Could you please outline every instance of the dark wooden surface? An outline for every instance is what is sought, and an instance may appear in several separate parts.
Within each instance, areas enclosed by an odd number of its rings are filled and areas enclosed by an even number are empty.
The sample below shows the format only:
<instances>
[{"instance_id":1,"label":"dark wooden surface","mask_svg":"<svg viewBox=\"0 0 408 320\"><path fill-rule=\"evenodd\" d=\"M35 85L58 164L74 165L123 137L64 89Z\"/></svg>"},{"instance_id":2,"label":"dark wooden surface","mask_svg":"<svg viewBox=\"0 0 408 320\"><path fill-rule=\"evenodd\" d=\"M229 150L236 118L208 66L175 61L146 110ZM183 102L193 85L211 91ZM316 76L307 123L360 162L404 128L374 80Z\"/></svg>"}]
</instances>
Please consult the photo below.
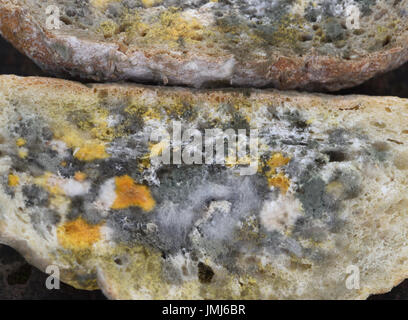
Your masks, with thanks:
<instances>
[{"instance_id":1,"label":"dark wooden surface","mask_svg":"<svg viewBox=\"0 0 408 320\"><path fill-rule=\"evenodd\" d=\"M82 300L89 299L93 300L100 299L105 299L103 295L100 291L91 291L77 290L69 286L62 283L60 290L48 290L45 286L47 275L26 263L24 259L13 249L0 244L0 299L77 299ZM340 91L338 94L358 94L392 96L396 96L408 98L408 63L397 70L377 77L355 88ZM0 74L13 74L23 76L53 76L43 72L29 59L20 53L2 38L0 36ZM370 297L370 299L376 300L380 299L393 300L408 300L408 280L406 280L389 293Z\"/></svg>"}]
</instances>

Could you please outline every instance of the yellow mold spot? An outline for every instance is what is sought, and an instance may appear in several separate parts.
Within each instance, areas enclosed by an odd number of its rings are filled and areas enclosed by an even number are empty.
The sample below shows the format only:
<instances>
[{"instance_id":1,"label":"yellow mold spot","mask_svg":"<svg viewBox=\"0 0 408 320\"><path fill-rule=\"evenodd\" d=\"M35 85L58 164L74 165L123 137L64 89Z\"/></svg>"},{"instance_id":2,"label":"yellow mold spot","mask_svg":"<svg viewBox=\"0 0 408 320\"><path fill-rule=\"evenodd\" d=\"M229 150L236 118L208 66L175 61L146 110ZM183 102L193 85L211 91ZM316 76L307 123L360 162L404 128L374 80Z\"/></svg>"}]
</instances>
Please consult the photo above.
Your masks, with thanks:
<instances>
[{"instance_id":1,"label":"yellow mold spot","mask_svg":"<svg viewBox=\"0 0 408 320\"><path fill-rule=\"evenodd\" d=\"M60 194L54 194L49 198L48 205L49 209L51 209L61 214L65 214L70 207L71 201L68 197L65 196Z\"/></svg>"},{"instance_id":2,"label":"yellow mold spot","mask_svg":"<svg viewBox=\"0 0 408 320\"><path fill-rule=\"evenodd\" d=\"M165 140L162 141L156 144L152 144L149 146L150 150L150 156L151 158L159 156L163 154L163 152L167 150L167 147L168 149L170 145L169 141Z\"/></svg>"},{"instance_id":3,"label":"yellow mold spot","mask_svg":"<svg viewBox=\"0 0 408 320\"><path fill-rule=\"evenodd\" d=\"M161 35L169 40L176 40L181 37L186 39L197 40L202 40L203 34L202 36L203 28L201 24L200 24L198 20L194 18L190 20L185 19L177 10L169 10L164 12L161 16L161 22L163 29L164 33Z\"/></svg>"},{"instance_id":4,"label":"yellow mold spot","mask_svg":"<svg viewBox=\"0 0 408 320\"><path fill-rule=\"evenodd\" d=\"M18 156L22 159L23 159L27 158L28 154L27 150L19 150L18 152Z\"/></svg>"},{"instance_id":5,"label":"yellow mold spot","mask_svg":"<svg viewBox=\"0 0 408 320\"><path fill-rule=\"evenodd\" d=\"M225 160L225 163L227 167L231 167L239 165L247 165L251 164L251 158L250 156L246 155L245 156L240 158L227 156ZM254 163L256 159L252 159L253 162L254 160Z\"/></svg>"},{"instance_id":6,"label":"yellow mold spot","mask_svg":"<svg viewBox=\"0 0 408 320\"><path fill-rule=\"evenodd\" d=\"M19 147L21 147L25 145L26 144L26 140L22 138L18 138L16 142L16 145Z\"/></svg>"},{"instance_id":7,"label":"yellow mold spot","mask_svg":"<svg viewBox=\"0 0 408 320\"><path fill-rule=\"evenodd\" d=\"M269 169L265 174L268 181L269 186L272 187L272 186L280 188L281 192L285 194L288 190L290 186L290 180L282 173L277 174L277 168L287 165L291 159L285 157L280 153L275 153L265 164Z\"/></svg>"},{"instance_id":8,"label":"yellow mold spot","mask_svg":"<svg viewBox=\"0 0 408 320\"><path fill-rule=\"evenodd\" d=\"M8 185L11 187L15 187L19 185L19 178L18 176L13 174L9 174L8 179Z\"/></svg>"},{"instance_id":9,"label":"yellow mold spot","mask_svg":"<svg viewBox=\"0 0 408 320\"><path fill-rule=\"evenodd\" d=\"M105 159L109 157L109 154L106 153L105 146L102 144L90 142L81 147L75 152L74 153L74 157L82 161L93 161L99 159Z\"/></svg>"},{"instance_id":10,"label":"yellow mold spot","mask_svg":"<svg viewBox=\"0 0 408 320\"><path fill-rule=\"evenodd\" d=\"M116 198L111 208L116 210L123 209L134 206L137 206L141 208L145 211L150 211L155 207L155 202L151 195L150 191L147 187L143 185L135 184L134 180L130 176L126 175L125 176L117 177L115 178L116 192Z\"/></svg>"},{"instance_id":11,"label":"yellow mold spot","mask_svg":"<svg viewBox=\"0 0 408 320\"><path fill-rule=\"evenodd\" d=\"M280 188L281 192L285 194L286 194L290 186L290 180L282 173L281 173L269 178L268 181L269 186L272 186Z\"/></svg>"},{"instance_id":12,"label":"yellow mold spot","mask_svg":"<svg viewBox=\"0 0 408 320\"><path fill-rule=\"evenodd\" d=\"M95 7L99 9L104 9L111 3L118 2L121 0L91 0L91 4Z\"/></svg>"},{"instance_id":13,"label":"yellow mold spot","mask_svg":"<svg viewBox=\"0 0 408 320\"><path fill-rule=\"evenodd\" d=\"M90 248L93 244L101 240L100 225L91 225L86 222L81 216L75 220L65 223L57 228L57 237L60 244L65 248L73 250L78 250Z\"/></svg>"},{"instance_id":14,"label":"yellow mold spot","mask_svg":"<svg viewBox=\"0 0 408 320\"><path fill-rule=\"evenodd\" d=\"M109 155L105 149L105 144L97 139L87 139L78 132L69 128L63 128L56 131L56 137L66 143L69 148L75 149L74 153L74 157L82 161L93 161L99 159L105 159L109 157Z\"/></svg>"},{"instance_id":15,"label":"yellow mold spot","mask_svg":"<svg viewBox=\"0 0 408 320\"><path fill-rule=\"evenodd\" d=\"M289 158L284 157L281 153L275 153L267 162L266 164L270 169L274 173L276 173L276 169L279 167L286 165L290 162L291 159Z\"/></svg>"},{"instance_id":16,"label":"yellow mold spot","mask_svg":"<svg viewBox=\"0 0 408 320\"><path fill-rule=\"evenodd\" d=\"M276 44L282 45L286 44L292 47L296 46L299 41L301 33L303 29L303 22L304 24L303 18L298 15L287 14L280 22L279 27L277 31L273 35L273 39Z\"/></svg>"},{"instance_id":17,"label":"yellow mold spot","mask_svg":"<svg viewBox=\"0 0 408 320\"><path fill-rule=\"evenodd\" d=\"M126 112L133 115L137 114L141 116L146 122L146 120L157 119L161 119L161 116L159 112L156 108L150 106L138 104L137 102L133 102L128 106L126 107L125 112Z\"/></svg>"},{"instance_id":18,"label":"yellow mold spot","mask_svg":"<svg viewBox=\"0 0 408 320\"><path fill-rule=\"evenodd\" d=\"M149 8L153 6L161 3L163 1L161 0L141 0L143 5L145 8Z\"/></svg>"},{"instance_id":19,"label":"yellow mold spot","mask_svg":"<svg viewBox=\"0 0 408 320\"><path fill-rule=\"evenodd\" d=\"M45 174L39 177L35 178L34 182L38 185L45 189L50 193L53 195L64 195L65 193L59 185L58 180L58 179L55 175L50 172L45 172Z\"/></svg>"},{"instance_id":20,"label":"yellow mold spot","mask_svg":"<svg viewBox=\"0 0 408 320\"><path fill-rule=\"evenodd\" d=\"M105 21L100 24L100 28L99 30L103 33L105 38L109 38L115 35L119 31L119 27L115 22L111 20L106 20L108 21Z\"/></svg>"},{"instance_id":21,"label":"yellow mold spot","mask_svg":"<svg viewBox=\"0 0 408 320\"><path fill-rule=\"evenodd\" d=\"M145 155L138 159L140 160L139 161L138 166L139 172L143 172L151 167L151 158L150 160L151 154L147 154Z\"/></svg>"},{"instance_id":22,"label":"yellow mold spot","mask_svg":"<svg viewBox=\"0 0 408 320\"><path fill-rule=\"evenodd\" d=\"M185 16L179 9L180 8L172 7L162 11L158 17L156 17L151 21L143 21L137 13L133 15L129 14L124 17L121 25L126 27L125 29L127 40L131 42L135 36L143 36L143 42L148 45L149 45L153 42L171 41L172 42L169 46L176 47L180 44L176 43L181 40L188 42L201 41L211 35L211 31L203 26L197 18ZM146 0L146 2L152 2L152 0Z\"/></svg>"}]
</instances>

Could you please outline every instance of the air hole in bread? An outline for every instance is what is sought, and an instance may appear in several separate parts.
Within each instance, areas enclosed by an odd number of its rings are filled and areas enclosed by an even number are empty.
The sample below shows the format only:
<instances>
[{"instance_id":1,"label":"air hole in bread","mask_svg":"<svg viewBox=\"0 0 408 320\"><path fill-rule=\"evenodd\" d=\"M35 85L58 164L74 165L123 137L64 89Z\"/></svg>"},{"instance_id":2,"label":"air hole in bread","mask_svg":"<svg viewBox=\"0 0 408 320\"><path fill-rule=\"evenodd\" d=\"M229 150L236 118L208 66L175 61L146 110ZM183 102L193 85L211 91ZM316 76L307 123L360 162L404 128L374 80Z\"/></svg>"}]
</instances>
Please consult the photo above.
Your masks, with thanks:
<instances>
[{"instance_id":1,"label":"air hole in bread","mask_svg":"<svg viewBox=\"0 0 408 320\"><path fill-rule=\"evenodd\" d=\"M60 19L65 25L71 25L72 23L72 22L69 18L65 16L61 16Z\"/></svg>"},{"instance_id":2,"label":"air hole in bread","mask_svg":"<svg viewBox=\"0 0 408 320\"><path fill-rule=\"evenodd\" d=\"M310 34L303 34L300 36L300 40L303 42L305 42L313 40L313 36Z\"/></svg>"},{"instance_id":3,"label":"air hole in bread","mask_svg":"<svg viewBox=\"0 0 408 320\"><path fill-rule=\"evenodd\" d=\"M386 45L390 44L392 38L389 34L384 40L382 45L384 46L382 47L388 46Z\"/></svg>"},{"instance_id":4,"label":"air hole in bread","mask_svg":"<svg viewBox=\"0 0 408 320\"><path fill-rule=\"evenodd\" d=\"M210 283L214 275L214 272L211 267L201 262L199 262L198 265L198 277L200 282L203 283Z\"/></svg>"},{"instance_id":5,"label":"air hole in bread","mask_svg":"<svg viewBox=\"0 0 408 320\"><path fill-rule=\"evenodd\" d=\"M387 139L387 141L393 142L393 143L401 145L405 143L402 142L397 140L391 139Z\"/></svg>"},{"instance_id":6,"label":"air hole in bread","mask_svg":"<svg viewBox=\"0 0 408 320\"><path fill-rule=\"evenodd\" d=\"M329 162L342 162L347 160L347 156L343 151L335 150L331 150L324 153L329 156Z\"/></svg>"}]
</instances>

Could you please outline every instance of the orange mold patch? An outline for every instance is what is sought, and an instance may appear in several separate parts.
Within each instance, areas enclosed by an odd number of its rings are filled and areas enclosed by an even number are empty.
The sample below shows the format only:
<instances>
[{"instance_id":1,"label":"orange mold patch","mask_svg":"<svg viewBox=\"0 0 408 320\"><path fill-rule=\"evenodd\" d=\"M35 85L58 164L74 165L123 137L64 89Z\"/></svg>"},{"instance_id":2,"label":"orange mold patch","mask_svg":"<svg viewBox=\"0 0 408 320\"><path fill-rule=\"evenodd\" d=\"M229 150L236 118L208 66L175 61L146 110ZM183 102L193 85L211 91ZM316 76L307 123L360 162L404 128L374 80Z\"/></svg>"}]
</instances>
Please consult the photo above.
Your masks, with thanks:
<instances>
[{"instance_id":1,"label":"orange mold patch","mask_svg":"<svg viewBox=\"0 0 408 320\"><path fill-rule=\"evenodd\" d=\"M277 173L277 168L287 165L291 159L285 157L280 153L276 153L266 162L266 166L270 168L265 174L268 181L269 187L278 187L284 195L290 187L290 180L282 173Z\"/></svg>"},{"instance_id":2,"label":"orange mold patch","mask_svg":"<svg viewBox=\"0 0 408 320\"><path fill-rule=\"evenodd\" d=\"M155 207L155 202L151 195L151 194L147 186L136 184L130 176L126 175L125 176L117 177L115 178L116 194L116 198L111 208L114 209L123 209L134 206L137 206L141 208L145 211L150 211Z\"/></svg>"},{"instance_id":3,"label":"orange mold patch","mask_svg":"<svg viewBox=\"0 0 408 320\"><path fill-rule=\"evenodd\" d=\"M75 220L67 222L57 228L57 237L60 244L65 248L73 250L78 250L90 248L93 244L101 240L100 225L91 225L86 222L81 216Z\"/></svg>"},{"instance_id":4,"label":"orange mold patch","mask_svg":"<svg viewBox=\"0 0 408 320\"><path fill-rule=\"evenodd\" d=\"M84 181L85 179L86 181L87 175L85 173L78 171L76 173L75 171L74 179L80 182Z\"/></svg>"}]
</instances>

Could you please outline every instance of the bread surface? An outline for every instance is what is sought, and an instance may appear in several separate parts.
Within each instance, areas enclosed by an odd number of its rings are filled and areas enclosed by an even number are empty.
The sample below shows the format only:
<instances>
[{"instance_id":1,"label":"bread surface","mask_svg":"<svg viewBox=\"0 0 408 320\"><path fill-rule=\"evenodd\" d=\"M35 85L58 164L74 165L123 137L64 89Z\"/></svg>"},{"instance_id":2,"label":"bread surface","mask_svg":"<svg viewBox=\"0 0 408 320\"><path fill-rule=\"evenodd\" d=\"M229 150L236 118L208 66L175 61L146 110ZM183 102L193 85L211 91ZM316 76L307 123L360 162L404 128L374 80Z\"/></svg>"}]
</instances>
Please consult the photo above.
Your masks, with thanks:
<instances>
[{"instance_id":1,"label":"bread surface","mask_svg":"<svg viewBox=\"0 0 408 320\"><path fill-rule=\"evenodd\" d=\"M201 87L237 86L242 87L273 87L281 89L334 90L357 85L379 73L398 67L408 59L407 36L407 14L408 0L318 1L291 0L277 1L262 0L204 1L148 0L91 0L87 1L59 0L36 1L32 0L0 0L0 33L44 69L60 75L65 74L101 81L108 81L128 79L138 82L168 84ZM58 7L61 24L59 29L48 29L46 24L52 13L45 11L51 6Z\"/></svg>"},{"instance_id":2,"label":"bread surface","mask_svg":"<svg viewBox=\"0 0 408 320\"><path fill-rule=\"evenodd\" d=\"M0 76L0 241L20 251L28 261L43 270L52 265L59 267L63 281L83 290L101 288L108 297L118 299L363 299L374 293L387 292L407 276L408 184L408 100L390 97L342 96L316 95L288 92L249 90L195 90L122 84L87 85L47 78ZM249 159L199 164L162 164L151 160L164 151L163 141L151 141L152 129L173 133L175 121L183 130L194 129L204 135L206 129L232 130L246 136L258 129L258 169L250 175L240 175ZM351 289L347 282L358 270L359 279ZM188 138L173 148L186 150L191 142Z\"/></svg>"}]
</instances>

